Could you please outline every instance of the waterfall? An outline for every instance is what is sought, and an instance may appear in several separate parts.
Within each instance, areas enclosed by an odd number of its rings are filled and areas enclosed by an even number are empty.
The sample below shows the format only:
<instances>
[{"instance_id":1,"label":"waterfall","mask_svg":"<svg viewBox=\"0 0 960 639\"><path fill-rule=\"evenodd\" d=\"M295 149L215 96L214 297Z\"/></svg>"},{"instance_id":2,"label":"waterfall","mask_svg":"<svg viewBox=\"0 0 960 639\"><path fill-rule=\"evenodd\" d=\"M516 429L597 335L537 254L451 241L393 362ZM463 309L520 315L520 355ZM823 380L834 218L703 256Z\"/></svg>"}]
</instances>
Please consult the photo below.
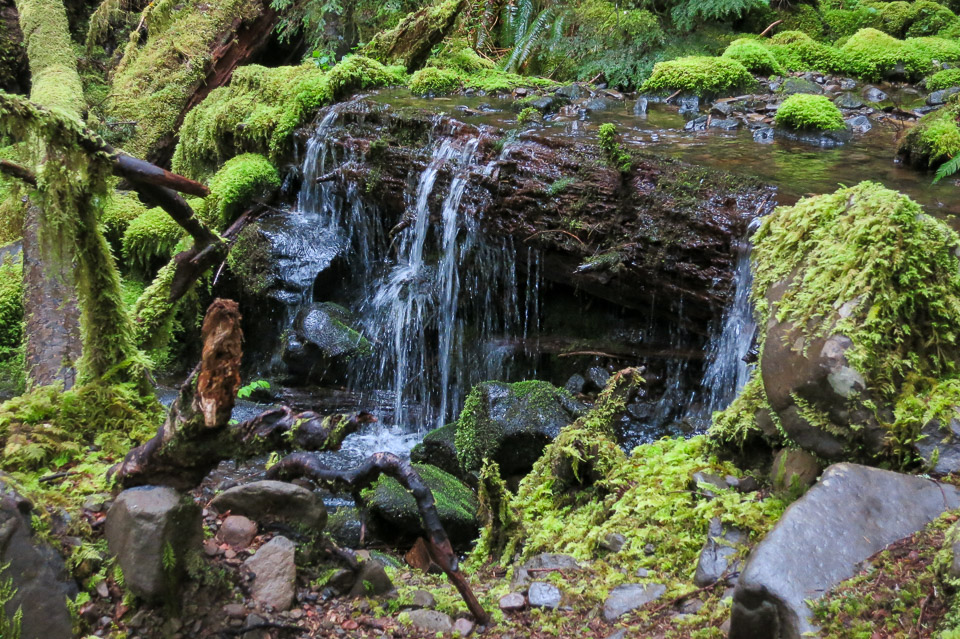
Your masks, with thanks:
<instances>
[{"instance_id":1,"label":"waterfall","mask_svg":"<svg viewBox=\"0 0 960 639\"><path fill-rule=\"evenodd\" d=\"M699 410L700 421L708 423L713 413L727 407L748 380L751 367L744 360L748 354L756 326L750 297L752 281L751 260L751 242L745 237L736 247L737 253L732 302L727 308L722 319L722 328L709 343L707 364L702 383L702 404Z\"/></svg>"}]
</instances>

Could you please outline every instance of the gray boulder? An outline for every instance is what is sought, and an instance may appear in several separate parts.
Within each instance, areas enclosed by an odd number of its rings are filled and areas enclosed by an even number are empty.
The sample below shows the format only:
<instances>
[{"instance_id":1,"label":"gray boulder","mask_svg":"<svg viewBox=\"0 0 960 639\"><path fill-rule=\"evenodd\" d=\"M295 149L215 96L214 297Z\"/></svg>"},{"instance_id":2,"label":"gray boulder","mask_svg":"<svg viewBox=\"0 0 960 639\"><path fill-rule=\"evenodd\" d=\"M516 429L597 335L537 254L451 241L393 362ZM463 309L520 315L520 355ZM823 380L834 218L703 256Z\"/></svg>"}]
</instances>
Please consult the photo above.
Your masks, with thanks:
<instances>
[{"instance_id":1,"label":"gray boulder","mask_svg":"<svg viewBox=\"0 0 960 639\"><path fill-rule=\"evenodd\" d=\"M779 88L779 93L784 95L803 94L823 94L823 88L817 83L811 80L801 77L797 78L791 77L784 81Z\"/></svg>"},{"instance_id":2,"label":"gray boulder","mask_svg":"<svg viewBox=\"0 0 960 639\"><path fill-rule=\"evenodd\" d=\"M12 580L13 598L3 607L9 620L20 610L22 614L21 639L46 639L72 636L71 616L66 606L66 599L75 597L78 591L76 583L70 577L60 555L51 547L34 539L31 523L32 504L5 485L0 477L0 566L7 565L6 569L0 573L0 582Z\"/></svg>"},{"instance_id":3,"label":"gray boulder","mask_svg":"<svg viewBox=\"0 0 960 639\"><path fill-rule=\"evenodd\" d=\"M714 518L710 520L707 538L699 556L694 579L695 586L703 587L714 583L726 573L736 569L736 556L743 546L747 544L750 536L747 532L735 527L723 524L719 518Z\"/></svg>"},{"instance_id":4,"label":"gray boulder","mask_svg":"<svg viewBox=\"0 0 960 639\"><path fill-rule=\"evenodd\" d=\"M771 472L771 483L775 491L792 493L796 497L815 482L821 471L821 466L815 457L805 450L799 449L783 449L775 456Z\"/></svg>"},{"instance_id":5,"label":"gray boulder","mask_svg":"<svg viewBox=\"0 0 960 639\"><path fill-rule=\"evenodd\" d=\"M260 523L280 521L293 524L298 524L314 532L320 532L326 524L327 512L321 499L314 493L298 485L280 481L264 480L233 487L216 496L209 504L212 509L220 513L229 512L235 515L242 515Z\"/></svg>"},{"instance_id":6,"label":"gray boulder","mask_svg":"<svg viewBox=\"0 0 960 639\"><path fill-rule=\"evenodd\" d=\"M521 566L515 567L513 578L511 582L511 589L519 590L527 587L531 580L530 570L538 576L552 571L577 571L582 569L576 559L568 555L548 553L542 553L531 558Z\"/></svg>"},{"instance_id":7,"label":"gray boulder","mask_svg":"<svg viewBox=\"0 0 960 639\"><path fill-rule=\"evenodd\" d=\"M457 455L455 438L456 434L456 422L430 431L411 451L411 461L424 464L430 464L460 479L466 479L466 475L462 472Z\"/></svg>"},{"instance_id":8,"label":"gray boulder","mask_svg":"<svg viewBox=\"0 0 960 639\"><path fill-rule=\"evenodd\" d=\"M863 100L853 92L848 91L843 93L834 100L834 102L840 109L857 109L864 106Z\"/></svg>"},{"instance_id":9,"label":"gray boulder","mask_svg":"<svg viewBox=\"0 0 960 639\"><path fill-rule=\"evenodd\" d=\"M347 361L372 353L372 344L355 328L353 315L345 308L329 302L311 304L300 310L295 319L292 333L285 344L282 356L284 362L293 373L314 379L334 381L342 379Z\"/></svg>"},{"instance_id":10,"label":"gray boulder","mask_svg":"<svg viewBox=\"0 0 960 639\"><path fill-rule=\"evenodd\" d=\"M867 102L876 103L882 102L888 98L887 94L883 91L876 87L868 86L863 91L862 95Z\"/></svg>"},{"instance_id":11,"label":"gray boulder","mask_svg":"<svg viewBox=\"0 0 960 639\"><path fill-rule=\"evenodd\" d=\"M556 437L562 428L573 422L584 408L567 393L543 381L528 381L519 383L484 382L474 387L457 422L456 437L457 454L462 469L467 472L479 471L484 458L489 458L498 463L503 477L528 473L548 443Z\"/></svg>"},{"instance_id":12,"label":"gray boulder","mask_svg":"<svg viewBox=\"0 0 960 639\"><path fill-rule=\"evenodd\" d=\"M251 586L251 595L257 603L277 611L287 611L294 603L296 580L295 553L295 544L284 536L278 536L259 548L255 554L244 562L243 567L244 571L254 574Z\"/></svg>"},{"instance_id":13,"label":"gray boulder","mask_svg":"<svg viewBox=\"0 0 960 639\"><path fill-rule=\"evenodd\" d=\"M923 478L847 463L830 466L815 486L802 498L790 506L771 532L752 551L736 586L729 639L798 639L807 632L817 633L806 600L819 597L835 585L855 574L858 564L891 543L919 531L943 512L960 506L960 489Z\"/></svg>"},{"instance_id":14,"label":"gray boulder","mask_svg":"<svg viewBox=\"0 0 960 639\"><path fill-rule=\"evenodd\" d=\"M625 584L615 587L609 594L604 604L603 613L604 620L611 623L621 616L646 605L660 598L666 591L666 586L654 583L648 584Z\"/></svg>"},{"instance_id":15,"label":"gray boulder","mask_svg":"<svg viewBox=\"0 0 960 639\"><path fill-rule=\"evenodd\" d=\"M374 597L389 593L395 590L394 586L386 572L382 563L375 559L369 559L361 564L360 568L356 575L356 579L348 595L355 597Z\"/></svg>"},{"instance_id":16,"label":"gray boulder","mask_svg":"<svg viewBox=\"0 0 960 639\"><path fill-rule=\"evenodd\" d=\"M844 120L846 124L852 131L860 133L865 133L871 130L873 126L869 118L863 115L858 115Z\"/></svg>"},{"instance_id":17,"label":"gray boulder","mask_svg":"<svg viewBox=\"0 0 960 639\"><path fill-rule=\"evenodd\" d=\"M433 610L420 609L407 612L413 625L420 630L427 633L441 633L446 634L452 632L453 628L453 622L449 616L443 613Z\"/></svg>"},{"instance_id":18,"label":"gray boulder","mask_svg":"<svg viewBox=\"0 0 960 639\"><path fill-rule=\"evenodd\" d=\"M189 496L181 495L169 487L144 486L124 490L116 499L106 515L105 534L110 552L115 555L124 577L124 585L134 594L146 600L158 600L173 596L184 571L188 553L200 551L202 539L201 509ZM170 564L171 554L174 564Z\"/></svg>"},{"instance_id":19,"label":"gray boulder","mask_svg":"<svg viewBox=\"0 0 960 639\"><path fill-rule=\"evenodd\" d=\"M530 585L528 592L528 598L530 606L536 608L542 608L555 609L559 607L561 602L562 596L560 590L552 584L544 582L535 582Z\"/></svg>"},{"instance_id":20,"label":"gray boulder","mask_svg":"<svg viewBox=\"0 0 960 639\"><path fill-rule=\"evenodd\" d=\"M921 430L922 438L914 444L920 456L925 460L933 472L940 473L952 473L960 470L960 411L955 410L955 415L948 423L947 428L942 428L940 420L930 420Z\"/></svg>"}]
</instances>

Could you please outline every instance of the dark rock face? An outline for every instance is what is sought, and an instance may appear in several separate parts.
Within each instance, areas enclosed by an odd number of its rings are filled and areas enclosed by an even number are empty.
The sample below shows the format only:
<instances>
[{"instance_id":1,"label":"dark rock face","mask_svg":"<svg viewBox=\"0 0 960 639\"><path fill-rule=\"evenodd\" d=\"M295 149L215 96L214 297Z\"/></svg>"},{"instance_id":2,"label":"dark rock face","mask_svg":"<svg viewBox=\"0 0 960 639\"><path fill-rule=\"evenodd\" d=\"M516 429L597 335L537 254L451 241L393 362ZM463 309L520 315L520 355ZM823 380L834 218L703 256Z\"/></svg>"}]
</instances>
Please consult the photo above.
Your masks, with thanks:
<instances>
[{"instance_id":1,"label":"dark rock face","mask_svg":"<svg viewBox=\"0 0 960 639\"><path fill-rule=\"evenodd\" d=\"M430 432L411 450L411 461L417 463L430 464L452 475L461 479L465 478L460 466L457 456L455 440L456 423L441 427Z\"/></svg>"},{"instance_id":2,"label":"dark rock face","mask_svg":"<svg viewBox=\"0 0 960 639\"><path fill-rule=\"evenodd\" d=\"M789 508L774 528L750 554L735 591L729 639L799 639L805 632L816 632L805 600L819 596L836 584L853 576L858 564L889 544L917 532L942 513L960 506L960 489L923 478L847 463L830 466L815 486Z\"/></svg>"},{"instance_id":3,"label":"dark rock face","mask_svg":"<svg viewBox=\"0 0 960 639\"><path fill-rule=\"evenodd\" d=\"M352 358L369 353L372 347L367 339L356 329L350 312L342 306L328 302L311 304L301 309L294 321L294 334L289 337L283 351L283 358L291 373L314 380L334 382L343 379L347 362Z\"/></svg>"},{"instance_id":4,"label":"dark rock face","mask_svg":"<svg viewBox=\"0 0 960 639\"><path fill-rule=\"evenodd\" d=\"M6 486L0 476L0 565L9 565L0 575L0 581L11 580L15 594L5 607L7 618L12 618L18 610L22 611L21 639L46 639L72 636L72 621L66 605L66 599L75 597L78 591L76 583L70 578L63 560L55 550L45 544L35 542L32 535L30 512L33 506L28 501Z\"/></svg>"},{"instance_id":5,"label":"dark rock face","mask_svg":"<svg viewBox=\"0 0 960 639\"><path fill-rule=\"evenodd\" d=\"M311 491L291 483L277 481L265 480L236 486L216 496L210 503L210 507L218 512L229 511L233 514L246 516L260 523L280 520L287 523L301 524L318 532L324 528L327 520L326 509L321 499Z\"/></svg>"},{"instance_id":6,"label":"dark rock face","mask_svg":"<svg viewBox=\"0 0 960 639\"><path fill-rule=\"evenodd\" d=\"M159 600L171 595L175 590L185 567L185 559L190 552L198 551L202 540L201 511L191 498L181 495L169 487L143 486L122 491L106 515L105 534L110 552L115 555L124 575L125 586L134 594L147 600ZM167 554L171 552L175 564L171 568Z\"/></svg>"},{"instance_id":7,"label":"dark rock face","mask_svg":"<svg viewBox=\"0 0 960 639\"><path fill-rule=\"evenodd\" d=\"M960 470L960 411L955 411L955 417L951 419L946 428L943 428L939 420L932 420L923 427L921 431L922 438L914 444L920 455L935 473L952 473Z\"/></svg>"},{"instance_id":8,"label":"dark rock face","mask_svg":"<svg viewBox=\"0 0 960 639\"><path fill-rule=\"evenodd\" d=\"M729 571L735 570L736 566L735 556L748 541L749 537L748 533L738 528L723 524L717 517L710 521L707 539L699 557L694 580L695 585L702 587L714 583Z\"/></svg>"}]
</instances>

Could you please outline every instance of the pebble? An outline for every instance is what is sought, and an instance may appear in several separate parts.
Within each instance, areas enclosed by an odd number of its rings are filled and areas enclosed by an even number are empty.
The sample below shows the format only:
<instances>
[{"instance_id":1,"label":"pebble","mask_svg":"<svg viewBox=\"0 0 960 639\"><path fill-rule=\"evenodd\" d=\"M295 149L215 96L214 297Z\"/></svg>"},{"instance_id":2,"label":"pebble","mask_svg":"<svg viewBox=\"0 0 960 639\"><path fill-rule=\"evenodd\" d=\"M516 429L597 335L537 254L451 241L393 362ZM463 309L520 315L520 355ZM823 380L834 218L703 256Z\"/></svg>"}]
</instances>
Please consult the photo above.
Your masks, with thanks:
<instances>
[{"instance_id":1,"label":"pebble","mask_svg":"<svg viewBox=\"0 0 960 639\"><path fill-rule=\"evenodd\" d=\"M435 605L435 598L430 592L423 590L418 590L413 593L412 605L417 608L433 608Z\"/></svg>"},{"instance_id":2,"label":"pebble","mask_svg":"<svg viewBox=\"0 0 960 639\"><path fill-rule=\"evenodd\" d=\"M562 596L560 590L554 585L544 582L534 582L529 586L528 597L531 608L532 607L554 609L558 608L560 604Z\"/></svg>"},{"instance_id":3,"label":"pebble","mask_svg":"<svg viewBox=\"0 0 960 639\"><path fill-rule=\"evenodd\" d=\"M224 606L223 611L225 615L230 618L237 619L243 618L246 614L246 610L244 605L240 603L232 603Z\"/></svg>"},{"instance_id":4,"label":"pebble","mask_svg":"<svg viewBox=\"0 0 960 639\"><path fill-rule=\"evenodd\" d=\"M524 596L522 594L514 592L515 593L510 593L500 598L499 603L500 609L504 611L513 611L522 610L526 604Z\"/></svg>"},{"instance_id":5,"label":"pebble","mask_svg":"<svg viewBox=\"0 0 960 639\"><path fill-rule=\"evenodd\" d=\"M453 631L457 633L462 637L466 637L473 632L475 625L471 620L464 618L460 618L455 621L453 627Z\"/></svg>"}]
</instances>

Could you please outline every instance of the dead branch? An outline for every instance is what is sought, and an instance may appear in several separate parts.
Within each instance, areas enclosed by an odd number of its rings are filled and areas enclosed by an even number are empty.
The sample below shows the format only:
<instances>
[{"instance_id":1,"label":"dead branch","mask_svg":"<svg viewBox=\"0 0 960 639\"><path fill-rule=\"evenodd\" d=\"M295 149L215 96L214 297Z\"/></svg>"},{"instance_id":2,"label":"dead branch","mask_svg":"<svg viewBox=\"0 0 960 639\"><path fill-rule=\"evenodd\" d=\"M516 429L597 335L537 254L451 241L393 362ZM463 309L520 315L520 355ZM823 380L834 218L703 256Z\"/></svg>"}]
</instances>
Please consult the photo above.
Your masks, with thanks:
<instances>
[{"instance_id":1,"label":"dead branch","mask_svg":"<svg viewBox=\"0 0 960 639\"><path fill-rule=\"evenodd\" d=\"M759 35L759 37L763 37L767 35L771 30L783 22L782 19L774 22L764 29Z\"/></svg>"},{"instance_id":2,"label":"dead branch","mask_svg":"<svg viewBox=\"0 0 960 639\"><path fill-rule=\"evenodd\" d=\"M408 460L404 460L393 454L383 452L373 454L362 464L351 470L338 471L325 466L317 454L300 452L288 455L268 471L268 478L288 480L300 477L306 477L320 483L350 490L354 494L375 483L382 474L394 478L414 497L427 538L429 551L434 562L441 567L463 598L468 608L479 624L487 624L490 618L477 599L463 574L459 571L458 560L440 520L433 495Z\"/></svg>"},{"instance_id":3,"label":"dead branch","mask_svg":"<svg viewBox=\"0 0 960 639\"><path fill-rule=\"evenodd\" d=\"M36 175L27 168L10 161L0 159L0 172L25 182L35 187L37 186L37 180Z\"/></svg>"}]
</instances>

